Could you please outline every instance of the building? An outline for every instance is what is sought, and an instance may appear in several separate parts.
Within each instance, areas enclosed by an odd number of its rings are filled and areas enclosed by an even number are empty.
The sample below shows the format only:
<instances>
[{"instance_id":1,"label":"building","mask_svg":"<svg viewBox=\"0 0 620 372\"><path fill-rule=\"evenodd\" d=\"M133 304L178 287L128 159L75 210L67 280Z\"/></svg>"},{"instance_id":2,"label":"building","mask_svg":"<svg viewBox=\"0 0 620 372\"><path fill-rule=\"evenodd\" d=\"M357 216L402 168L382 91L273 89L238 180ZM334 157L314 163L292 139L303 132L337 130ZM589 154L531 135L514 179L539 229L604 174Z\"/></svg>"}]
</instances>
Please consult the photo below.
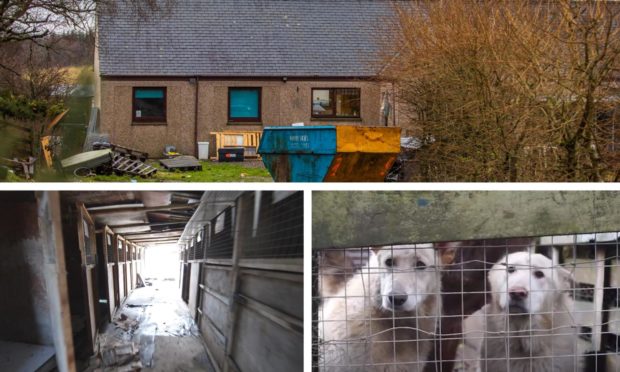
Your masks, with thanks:
<instances>
[{"instance_id":1,"label":"building","mask_svg":"<svg viewBox=\"0 0 620 372\"><path fill-rule=\"evenodd\" d=\"M391 93L391 87L375 79L381 68L381 42L385 38L393 9L390 1L341 0L335 1L292 1L270 0L248 1L211 0L205 1L190 0L175 3L173 7L147 19L141 18L122 3L118 4L116 12L98 18L98 47L95 64L99 82L96 101L101 110L101 131L110 135L111 142L145 151L155 157L162 153L166 145L174 145L181 153L196 154L197 141L212 141L210 132L228 130L261 130L266 126L276 126L302 122L306 125L395 125L395 117L383 117L381 109L385 94Z\"/></svg>"}]
</instances>

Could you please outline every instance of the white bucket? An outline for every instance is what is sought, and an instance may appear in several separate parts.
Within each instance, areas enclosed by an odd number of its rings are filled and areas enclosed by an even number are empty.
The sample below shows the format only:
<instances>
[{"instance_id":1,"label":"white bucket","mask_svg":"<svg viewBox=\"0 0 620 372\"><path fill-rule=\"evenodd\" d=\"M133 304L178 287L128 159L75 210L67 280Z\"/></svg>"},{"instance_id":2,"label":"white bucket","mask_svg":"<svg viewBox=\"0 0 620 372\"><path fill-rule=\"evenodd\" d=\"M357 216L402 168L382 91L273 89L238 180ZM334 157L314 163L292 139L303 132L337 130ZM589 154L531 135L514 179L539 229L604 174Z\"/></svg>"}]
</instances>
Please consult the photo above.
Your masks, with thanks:
<instances>
[{"instance_id":1,"label":"white bucket","mask_svg":"<svg viewBox=\"0 0 620 372\"><path fill-rule=\"evenodd\" d=\"M198 158L201 160L208 160L209 158L209 142L198 142Z\"/></svg>"}]
</instances>

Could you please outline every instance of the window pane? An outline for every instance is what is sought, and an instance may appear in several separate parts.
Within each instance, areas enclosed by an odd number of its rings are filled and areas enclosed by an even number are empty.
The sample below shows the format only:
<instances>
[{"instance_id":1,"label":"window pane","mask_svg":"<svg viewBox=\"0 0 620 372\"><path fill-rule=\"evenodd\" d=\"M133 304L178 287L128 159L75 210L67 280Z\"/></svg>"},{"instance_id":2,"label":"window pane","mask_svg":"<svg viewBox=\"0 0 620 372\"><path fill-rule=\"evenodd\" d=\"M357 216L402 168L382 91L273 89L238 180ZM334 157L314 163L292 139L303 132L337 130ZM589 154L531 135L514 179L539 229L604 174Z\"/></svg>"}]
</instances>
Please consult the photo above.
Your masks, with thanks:
<instances>
[{"instance_id":1,"label":"window pane","mask_svg":"<svg viewBox=\"0 0 620 372\"><path fill-rule=\"evenodd\" d=\"M336 116L349 117L360 117L360 90L356 88L342 88L340 89L335 89L336 111Z\"/></svg>"},{"instance_id":2,"label":"window pane","mask_svg":"<svg viewBox=\"0 0 620 372\"><path fill-rule=\"evenodd\" d=\"M230 118L240 118L259 119L259 89L230 89Z\"/></svg>"},{"instance_id":3,"label":"window pane","mask_svg":"<svg viewBox=\"0 0 620 372\"><path fill-rule=\"evenodd\" d=\"M331 101L329 89L322 89L320 90L313 90L312 105L312 116L333 116L334 114Z\"/></svg>"},{"instance_id":4,"label":"window pane","mask_svg":"<svg viewBox=\"0 0 620 372\"><path fill-rule=\"evenodd\" d=\"M163 99L164 97L164 93L162 89L152 90L154 89L136 89L135 93L135 97L137 98L144 99L157 99L155 98Z\"/></svg>"},{"instance_id":5,"label":"window pane","mask_svg":"<svg viewBox=\"0 0 620 372\"><path fill-rule=\"evenodd\" d=\"M135 89L134 94L134 101L135 109L134 116L136 119L159 120L165 121L165 96L164 89Z\"/></svg>"}]
</instances>

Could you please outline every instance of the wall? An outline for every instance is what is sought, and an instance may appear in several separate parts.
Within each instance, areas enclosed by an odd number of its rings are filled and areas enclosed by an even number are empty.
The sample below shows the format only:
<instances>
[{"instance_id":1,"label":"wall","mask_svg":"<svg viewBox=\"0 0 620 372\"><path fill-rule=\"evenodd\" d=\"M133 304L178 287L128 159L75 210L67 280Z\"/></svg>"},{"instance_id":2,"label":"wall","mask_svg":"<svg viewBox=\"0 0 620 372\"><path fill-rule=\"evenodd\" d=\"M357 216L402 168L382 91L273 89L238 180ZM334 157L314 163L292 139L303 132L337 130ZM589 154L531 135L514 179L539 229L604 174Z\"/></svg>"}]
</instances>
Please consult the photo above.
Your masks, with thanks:
<instances>
[{"instance_id":1,"label":"wall","mask_svg":"<svg viewBox=\"0 0 620 372\"><path fill-rule=\"evenodd\" d=\"M45 264L43 247L45 244L40 235L38 220L37 204L34 192L5 192L0 195L0 203L3 208L0 218L0 253L3 257L0 261L0 295L2 305L0 307L0 340L45 345L53 345L53 331L48 295L46 286L44 264Z\"/></svg>"},{"instance_id":2,"label":"wall","mask_svg":"<svg viewBox=\"0 0 620 372\"><path fill-rule=\"evenodd\" d=\"M214 142L209 132L227 130L262 130L264 126L288 125L298 122L303 122L307 125L321 125L330 124L380 126L381 83L367 81L301 80L289 79L286 83L280 80L233 80L211 79L199 81L198 141ZM101 129L103 133L109 133L112 142L149 152L152 157L160 157L166 144L173 145L182 153L195 154L194 131L195 119L195 84L190 83L189 79L172 79L168 80L144 79L135 80L106 78L102 81L101 92L102 99L101 116ZM311 118L311 88L360 87L362 96L361 120L316 120ZM132 87L163 87L167 87L167 97L168 125L132 125ZM262 87L262 123L258 125L228 124L228 87L236 87ZM214 146L210 148L214 156Z\"/></svg>"}]
</instances>

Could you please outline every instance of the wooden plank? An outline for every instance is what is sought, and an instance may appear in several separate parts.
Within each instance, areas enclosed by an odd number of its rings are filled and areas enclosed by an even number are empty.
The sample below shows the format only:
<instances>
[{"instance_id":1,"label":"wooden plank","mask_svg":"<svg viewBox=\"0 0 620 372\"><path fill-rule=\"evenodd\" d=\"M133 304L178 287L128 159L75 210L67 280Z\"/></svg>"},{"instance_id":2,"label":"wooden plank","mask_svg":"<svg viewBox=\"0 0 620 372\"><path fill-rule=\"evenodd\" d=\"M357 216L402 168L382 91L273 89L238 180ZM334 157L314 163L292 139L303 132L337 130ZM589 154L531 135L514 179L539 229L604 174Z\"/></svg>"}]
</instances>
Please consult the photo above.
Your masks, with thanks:
<instances>
[{"instance_id":1,"label":"wooden plank","mask_svg":"<svg viewBox=\"0 0 620 372\"><path fill-rule=\"evenodd\" d=\"M239 262L242 255L241 233L240 225L243 220L243 198L238 198L236 204L236 214L234 224L232 228L234 232L233 245L233 252L231 278L231 295L234 296L239 288L240 282L239 273L240 271ZM236 340L235 336L237 313L238 307L233 305L235 301L231 301L231 305L229 306L228 321L228 328L226 331L227 338L226 351L227 356L231 356ZM234 370L235 368L232 364L230 358L227 357L225 366L223 371L228 372Z\"/></svg>"},{"instance_id":2,"label":"wooden plank","mask_svg":"<svg viewBox=\"0 0 620 372\"><path fill-rule=\"evenodd\" d=\"M191 209L200 205L200 203L193 203L189 204L173 204L165 206L145 207L127 207L123 208L103 209L89 209L88 211L91 216L96 216L108 214L126 213L137 212L146 212L167 211L176 210Z\"/></svg>"},{"instance_id":3,"label":"wooden plank","mask_svg":"<svg viewBox=\"0 0 620 372\"><path fill-rule=\"evenodd\" d=\"M44 191L46 192L37 192L39 222L44 250L46 284L50 307L50 315L53 332L54 347L56 354L57 369L62 372L72 372L76 371L71 319L69 308L69 297L66 271L64 242L62 232L62 216L60 204L60 197L58 192Z\"/></svg>"},{"instance_id":4,"label":"wooden plank","mask_svg":"<svg viewBox=\"0 0 620 372\"><path fill-rule=\"evenodd\" d=\"M368 191L340 192L329 192L319 191L313 193L313 249L334 247L343 248L418 242L426 242L509 237L518 237L616 231L620 220L620 193L607 191L392 191L372 192Z\"/></svg>"}]
</instances>

